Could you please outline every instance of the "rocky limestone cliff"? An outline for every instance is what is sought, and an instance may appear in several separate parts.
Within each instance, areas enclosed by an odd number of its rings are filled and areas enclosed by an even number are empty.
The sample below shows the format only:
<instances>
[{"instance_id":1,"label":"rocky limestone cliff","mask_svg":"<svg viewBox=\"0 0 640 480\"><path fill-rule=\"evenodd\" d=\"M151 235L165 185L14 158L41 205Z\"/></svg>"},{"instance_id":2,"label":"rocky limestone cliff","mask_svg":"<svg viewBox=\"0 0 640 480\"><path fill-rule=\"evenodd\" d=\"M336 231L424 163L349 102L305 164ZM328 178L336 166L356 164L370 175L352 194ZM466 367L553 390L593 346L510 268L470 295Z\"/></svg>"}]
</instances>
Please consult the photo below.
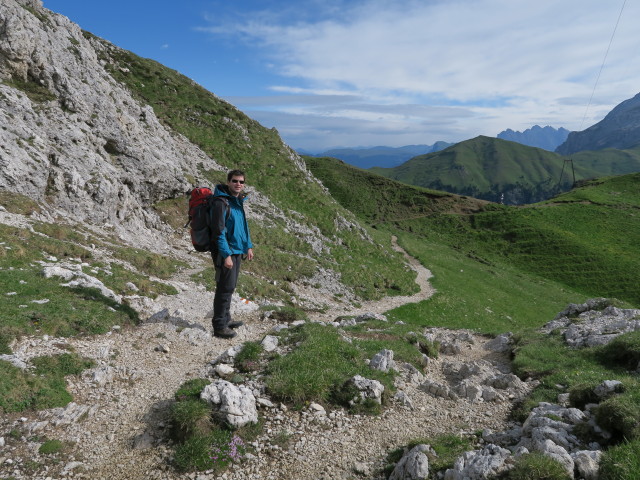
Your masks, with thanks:
<instances>
[{"instance_id":1,"label":"rocky limestone cliff","mask_svg":"<svg viewBox=\"0 0 640 480\"><path fill-rule=\"evenodd\" d=\"M540 127L539 125L536 125L521 132L510 129L506 129L498 134L497 138L520 143L524 145L541 148L546 150L553 151L566 140L570 132L566 129L562 127L558 129L550 126Z\"/></svg>"},{"instance_id":2,"label":"rocky limestone cliff","mask_svg":"<svg viewBox=\"0 0 640 480\"><path fill-rule=\"evenodd\" d=\"M640 146L640 93L633 97L623 102L617 106L601 121L581 132L571 132L566 141L557 148L556 152L563 155L569 155L577 152L589 150L600 150L608 148L623 149L630 149Z\"/></svg>"},{"instance_id":3,"label":"rocky limestone cliff","mask_svg":"<svg viewBox=\"0 0 640 480\"><path fill-rule=\"evenodd\" d=\"M197 177L198 167L208 170L223 170L221 166L184 138L161 124L150 106L141 104L105 70L105 60L100 61L97 49L116 48L83 33L78 26L65 17L44 9L40 0L1 0L0 19L0 182L0 189L23 193L49 203L53 217L58 209L74 219L123 227L122 231L161 226L158 216L149 207L160 200L177 196L190 188L184 173Z\"/></svg>"}]
</instances>

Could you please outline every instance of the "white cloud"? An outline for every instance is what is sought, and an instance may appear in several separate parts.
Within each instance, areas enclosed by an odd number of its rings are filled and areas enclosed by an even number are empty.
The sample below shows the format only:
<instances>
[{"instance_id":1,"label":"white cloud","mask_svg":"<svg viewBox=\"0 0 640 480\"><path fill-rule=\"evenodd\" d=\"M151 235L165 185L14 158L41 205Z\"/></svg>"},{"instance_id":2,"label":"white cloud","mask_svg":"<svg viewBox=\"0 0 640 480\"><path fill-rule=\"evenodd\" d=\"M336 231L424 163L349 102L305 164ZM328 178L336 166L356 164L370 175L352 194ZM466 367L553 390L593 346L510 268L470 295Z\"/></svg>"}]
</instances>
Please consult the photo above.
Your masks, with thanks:
<instances>
[{"instance_id":1,"label":"white cloud","mask_svg":"<svg viewBox=\"0 0 640 480\"><path fill-rule=\"evenodd\" d=\"M588 115L584 128L597 121L612 108L638 91L636 79L640 74L638 35L634 20L640 17L640 2L627 2L591 105L586 109L623 2L593 0L538 1L506 0L399 1L367 0L359 3L345 2L340 9L336 2L315 22L308 16L257 15L240 23L214 26L212 31L239 34L255 43L273 66L270 72L282 75L284 85L272 86L280 95L273 99L273 115L269 118L265 98L237 102L240 108L251 107L252 103L263 102L260 117L279 128L286 140L296 146L285 132L301 131L302 121L308 122L309 136L318 127L318 136L330 121L359 137L352 142L363 145L366 131L396 131L398 142L389 137L389 145L400 145L411 133L417 136L411 143L430 143L437 140L456 141L482 134L493 135L506 128L523 129L539 122L578 130L586 111ZM319 96L314 101L302 98L300 94ZM287 76L296 86L286 85Z\"/></svg>"}]
</instances>

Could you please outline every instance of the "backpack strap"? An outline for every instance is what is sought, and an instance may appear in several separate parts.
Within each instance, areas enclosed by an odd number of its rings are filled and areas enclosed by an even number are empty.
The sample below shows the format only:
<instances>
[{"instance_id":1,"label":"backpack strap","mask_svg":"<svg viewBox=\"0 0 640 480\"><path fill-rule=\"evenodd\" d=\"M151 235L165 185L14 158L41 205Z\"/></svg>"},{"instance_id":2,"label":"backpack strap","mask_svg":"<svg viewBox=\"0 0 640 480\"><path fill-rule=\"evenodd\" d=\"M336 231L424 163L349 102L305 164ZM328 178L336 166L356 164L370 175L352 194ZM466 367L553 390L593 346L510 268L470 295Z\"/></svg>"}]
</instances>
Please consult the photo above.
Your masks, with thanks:
<instances>
[{"instance_id":1,"label":"backpack strap","mask_svg":"<svg viewBox=\"0 0 640 480\"><path fill-rule=\"evenodd\" d=\"M229 200L223 196L215 196L211 198L210 219L210 227L214 238L217 238L226 228L226 222L230 215L230 209Z\"/></svg>"}]
</instances>

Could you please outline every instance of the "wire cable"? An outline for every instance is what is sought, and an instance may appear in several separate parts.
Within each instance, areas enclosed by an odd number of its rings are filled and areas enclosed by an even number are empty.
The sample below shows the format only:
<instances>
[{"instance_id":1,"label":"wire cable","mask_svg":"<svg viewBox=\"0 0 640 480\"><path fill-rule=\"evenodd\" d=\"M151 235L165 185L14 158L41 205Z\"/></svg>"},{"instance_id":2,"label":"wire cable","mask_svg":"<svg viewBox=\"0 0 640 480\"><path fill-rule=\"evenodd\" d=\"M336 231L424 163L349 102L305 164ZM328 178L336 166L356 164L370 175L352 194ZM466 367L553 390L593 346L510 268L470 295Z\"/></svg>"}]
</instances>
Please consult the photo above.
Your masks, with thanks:
<instances>
[{"instance_id":1,"label":"wire cable","mask_svg":"<svg viewBox=\"0 0 640 480\"><path fill-rule=\"evenodd\" d=\"M592 92L581 123L578 131L581 131L587 116L588 111L591 104L602 72L610 49L621 18L626 4L626 0L624 0L616 23L612 34L610 39L609 44L605 53L603 61L597 76Z\"/></svg>"}]
</instances>

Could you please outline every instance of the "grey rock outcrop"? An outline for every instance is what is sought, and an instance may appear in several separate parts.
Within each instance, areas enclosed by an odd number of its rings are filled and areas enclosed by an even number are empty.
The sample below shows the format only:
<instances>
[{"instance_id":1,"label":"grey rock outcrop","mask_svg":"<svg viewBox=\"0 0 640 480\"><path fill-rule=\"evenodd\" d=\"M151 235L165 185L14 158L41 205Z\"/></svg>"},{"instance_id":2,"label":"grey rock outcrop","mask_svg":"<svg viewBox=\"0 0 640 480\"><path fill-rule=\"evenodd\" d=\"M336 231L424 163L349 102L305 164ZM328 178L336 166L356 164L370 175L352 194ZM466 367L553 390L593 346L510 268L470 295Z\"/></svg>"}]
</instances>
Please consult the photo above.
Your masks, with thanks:
<instances>
[{"instance_id":1,"label":"grey rock outcrop","mask_svg":"<svg viewBox=\"0 0 640 480\"><path fill-rule=\"evenodd\" d=\"M1 354L3 355L0 355L0 360L8 362L14 366L15 367L24 370L28 367L27 363L20 358L16 355L12 354L12 355Z\"/></svg>"},{"instance_id":2,"label":"grey rock outcrop","mask_svg":"<svg viewBox=\"0 0 640 480\"><path fill-rule=\"evenodd\" d=\"M141 104L107 72L109 53L118 49L107 42L84 34L80 28L65 17L47 10L38 2L3 0L0 16L0 122L4 127L0 132L0 188L18 192L28 191L38 200L47 199L52 208L64 210L72 218L103 224L128 225L118 233L160 226L159 218L149 207L160 200L177 196L190 188L183 172L197 172L198 163L208 170L222 170L219 165L183 137L170 131L161 124L150 106Z\"/></svg>"},{"instance_id":3,"label":"grey rock outcrop","mask_svg":"<svg viewBox=\"0 0 640 480\"><path fill-rule=\"evenodd\" d=\"M379 370L383 372L388 372L396 367L394 360L394 352L391 350L385 349L375 355L370 361L369 366L374 369Z\"/></svg>"},{"instance_id":4,"label":"grey rock outcrop","mask_svg":"<svg viewBox=\"0 0 640 480\"><path fill-rule=\"evenodd\" d=\"M597 480L599 476L599 465L602 454L601 451L580 451L573 455L572 456L577 471L584 480Z\"/></svg>"},{"instance_id":5,"label":"grey rock outcrop","mask_svg":"<svg viewBox=\"0 0 640 480\"><path fill-rule=\"evenodd\" d=\"M546 333L550 333L554 331L560 331L564 337L567 344L573 347L589 347L607 344L612 340L622 334L640 330L640 309L623 309L610 305L610 300L598 298L590 300L583 304L571 304L552 321L546 324L541 330Z\"/></svg>"},{"instance_id":6,"label":"grey rock outcrop","mask_svg":"<svg viewBox=\"0 0 640 480\"><path fill-rule=\"evenodd\" d=\"M449 383L448 385L429 380L425 381L420 388L424 391L438 397L453 399L462 398L472 401L485 401L494 402L503 401L509 398L521 398L529 392L533 385L522 381L516 375L509 373L503 373L496 369L491 363L484 361L479 361L464 363L453 361L445 361L442 370Z\"/></svg>"},{"instance_id":7,"label":"grey rock outcrop","mask_svg":"<svg viewBox=\"0 0 640 480\"><path fill-rule=\"evenodd\" d=\"M60 285L73 288L78 287L91 288L99 290L101 294L120 303L122 302L122 297L108 288L98 279L82 272L79 266L63 265L61 266L55 265L44 266L42 273L44 278L59 277L67 282Z\"/></svg>"},{"instance_id":8,"label":"grey rock outcrop","mask_svg":"<svg viewBox=\"0 0 640 480\"><path fill-rule=\"evenodd\" d=\"M452 469L448 469L445 473L444 480L477 480L489 478L509 469L509 465L505 463L512 456L509 450L490 444L479 450L466 452L456 460Z\"/></svg>"},{"instance_id":9,"label":"grey rock outcrop","mask_svg":"<svg viewBox=\"0 0 640 480\"><path fill-rule=\"evenodd\" d=\"M512 341L513 334L509 332L499 335L490 341L485 344L484 347L487 350L499 353L507 352L511 350L513 346Z\"/></svg>"},{"instance_id":10,"label":"grey rock outcrop","mask_svg":"<svg viewBox=\"0 0 640 480\"><path fill-rule=\"evenodd\" d=\"M265 352L272 352L276 350L278 346L279 342L279 338L276 336L272 335L268 335L263 338L261 344Z\"/></svg>"},{"instance_id":11,"label":"grey rock outcrop","mask_svg":"<svg viewBox=\"0 0 640 480\"><path fill-rule=\"evenodd\" d=\"M234 428L239 428L251 423L258 423L258 416L255 397L250 389L243 385L237 386L225 380L218 379L205 387L201 394L201 398L215 407L216 411L215 415L222 421Z\"/></svg>"},{"instance_id":12,"label":"grey rock outcrop","mask_svg":"<svg viewBox=\"0 0 640 480\"><path fill-rule=\"evenodd\" d=\"M521 427L515 427L510 431L495 433L488 431L483 432L483 440L502 447L517 454L533 452L539 452L561 464L573 479L576 472L580 478L596 478L601 454L599 443L591 443L588 450L574 433L575 426L582 424L589 425L593 430L602 432L602 437L606 438L607 434L597 427L594 416L589 408L583 411L576 408L569 408L554 404L542 402L532 410L529 416ZM513 461L505 459L506 465Z\"/></svg>"}]
</instances>

